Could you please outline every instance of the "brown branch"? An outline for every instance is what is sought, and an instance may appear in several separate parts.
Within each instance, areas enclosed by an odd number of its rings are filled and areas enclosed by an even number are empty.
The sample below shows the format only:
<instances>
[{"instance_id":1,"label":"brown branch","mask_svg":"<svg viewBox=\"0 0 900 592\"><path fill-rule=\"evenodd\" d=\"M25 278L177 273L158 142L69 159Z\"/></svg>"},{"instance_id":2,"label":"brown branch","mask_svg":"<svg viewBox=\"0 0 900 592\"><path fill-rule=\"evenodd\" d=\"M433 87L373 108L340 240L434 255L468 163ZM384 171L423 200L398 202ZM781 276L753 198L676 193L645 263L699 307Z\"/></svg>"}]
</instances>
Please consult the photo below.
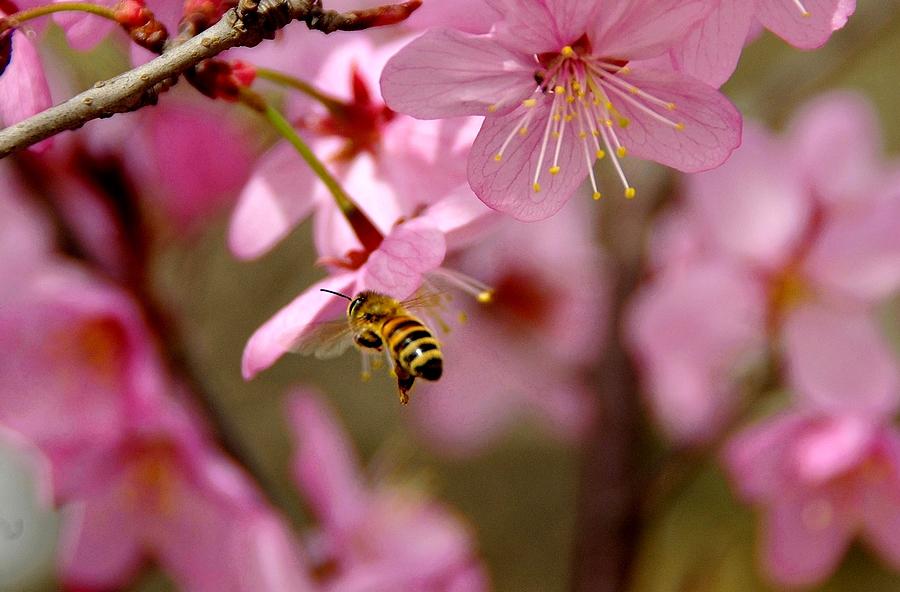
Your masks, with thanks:
<instances>
[{"instance_id":1,"label":"brown branch","mask_svg":"<svg viewBox=\"0 0 900 592\"><path fill-rule=\"evenodd\" d=\"M645 471L639 466L641 406L636 371L630 360L620 334L628 305L641 280L643 243L648 222L654 208L674 191L671 177L665 177L654 192L648 191L636 200L626 202L611 200L604 204L602 238L610 256L616 281L611 313L614 333L599 367L597 419L584 445L578 496L575 545L573 557L572 589L576 592L618 592L627 590L642 526L641 486ZM611 211L611 208L623 208L627 211Z\"/></svg>"},{"instance_id":2,"label":"brown branch","mask_svg":"<svg viewBox=\"0 0 900 592\"><path fill-rule=\"evenodd\" d=\"M389 25L403 20L421 4L421 0L414 0L396 5L341 13L321 9L321 0L263 0L259 3L248 1L227 11L221 19L207 30L166 51L150 62L106 81L98 82L90 89L64 102L0 131L0 158L27 147L63 131L77 129L92 120L131 111L156 103L158 95L177 81L178 76L203 61L233 47L251 47L273 37L275 32L295 20L305 22L309 28L329 33L339 30L355 30L372 26Z\"/></svg>"}]
</instances>

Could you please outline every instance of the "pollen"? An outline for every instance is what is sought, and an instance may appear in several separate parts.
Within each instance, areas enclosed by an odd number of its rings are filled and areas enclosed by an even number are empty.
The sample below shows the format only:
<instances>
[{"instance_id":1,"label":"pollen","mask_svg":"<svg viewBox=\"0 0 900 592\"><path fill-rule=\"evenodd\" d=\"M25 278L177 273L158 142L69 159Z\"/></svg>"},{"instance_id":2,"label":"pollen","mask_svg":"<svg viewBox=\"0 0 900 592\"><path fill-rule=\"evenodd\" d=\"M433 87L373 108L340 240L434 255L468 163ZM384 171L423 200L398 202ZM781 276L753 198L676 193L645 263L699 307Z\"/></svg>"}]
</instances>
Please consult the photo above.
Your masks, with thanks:
<instances>
[{"instance_id":1,"label":"pollen","mask_svg":"<svg viewBox=\"0 0 900 592\"><path fill-rule=\"evenodd\" d=\"M539 183L535 182L533 185L533 190L535 193L539 193L541 190L541 186Z\"/></svg>"},{"instance_id":2,"label":"pollen","mask_svg":"<svg viewBox=\"0 0 900 592\"><path fill-rule=\"evenodd\" d=\"M634 199L636 196L636 189L633 187L627 187L625 191L625 197L628 199Z\"/></svg>"},{"instance_id":3,"label":"pollen","mask_svg":"<svg viewBox=\"0 0 900 592\"><path fill-rule=\"evenodd\" d=\"M562 48L561 52L560 52L563 57L569 58L574 57L575 53L574 49L570 46L567 45Z\"/></svg>"},{"instance_id":4,"label":"pollen","mask_svg":"<svg viewBox=\"0 0 900 592\"><path fill-rule=\"evenodd\" d=\"M535 98L531 98L523 100L522 104L527 108L531 108L537 105L537 101Z\"/></svg>"},{"instance_id":5,"label":"pollen","mask_svg":"<svg viewBox=\"0 0 900 592\"><path fill-rule=\"evenodd\" d=\"M487 109L489 113L493 113L497 111L498 108L496 104L490 104Z\"/></svg>"},{"instance_id":6,"label":"pollen","mask_svg":"<svg viewBox=\"0 0 900 592\"><path fill-rule=\"evenodd\" d=\"M489 289L483 291L478 294L476 298L479 303L484 304L489 304L493 302L494 296L494 291Z\"/></svg>"},{"instance_id":7,"label":"pollen","mask_svg":"<svg viewBox=\"0 0 900 592\"><path fill-rule=\"evenodd\" d=\"M593 200L597 201L601 199L603 194L598 191L594 191L592 195Z\"/></svg>"},{"instance_id":8,"label":"pollen","mask_svg":"<svg viewBox=\"0 0 900 592\"><path fill-rule=\"evenodd\" d=\"M526 136L528 132L528 128L526 127L521 127L519 130L519 135L522 136Z\"/></svg>"},{"instance_id":9,"label":"pollen","mask_svg":"<svg viewBox=\"0 0 900 592\"><path fill-rule=\"evenodd\" d=\"M561 169L560 167L555 165L549 168L549 173L552 175L558 175Z\"/></svg>"},{"instance_id":10,"label":"pollen","mask_svg":"<svg viewBox=\"0 0 900 592\"><path fill-rule=\"evenodd\" d=\"M628 154L627 148L624 146L619 146L616 150L617 156L620 158L625 158Z\"/></svg>"},{"instance_id":11,"label":"pollen","mask_svg":"<svg viewBox=\"0 0 900 592\"><path fill-rule=\"evenodd\" d=\"M603 149L598 149L595 154L597 160L601 160L605 158L606 157L606 153Z\"/></svg>"},{"instance_id":12,"label":"pollen","mask_svg":"<svg viewBox=\"0 0 900 592\"><path fill-rule=\"evenodd\" d=\"M665 108L669 111L673 111L677 109L677 107L676 103L672 102L668 102L667 104L666 102Z\"/></svg>"},{"instance_id":13,"label":"pollen","mask_svg":"<svg viewBox=\"0 0 900 592\"><path fill-rule=\"evenodd\" d=\"M554 93L559 94L564 94L565 92L565 88L560 85L556 85L554 89Z\"/></svg>"},{"instance_id":14,"label":"pollen","mask_svg":"<svg viewBox=\"0 0 900 592\"><path fill-rule=\"evenodd\" d=\"M497 162L503 161L502 160L502 154L499 153L494 156L494 160Z\"/></svg>"},{"instance_id":15,"label":"pollen","mask_svg":"<svg viewBox=\"0 0 900 592\"><path fill-rule=\"evenodd\" d=\"M675 129L677 131L684 131L685 128L685 124L682 122L678 122L677 124L676 122Z\"/></svg>"}]
</instances>

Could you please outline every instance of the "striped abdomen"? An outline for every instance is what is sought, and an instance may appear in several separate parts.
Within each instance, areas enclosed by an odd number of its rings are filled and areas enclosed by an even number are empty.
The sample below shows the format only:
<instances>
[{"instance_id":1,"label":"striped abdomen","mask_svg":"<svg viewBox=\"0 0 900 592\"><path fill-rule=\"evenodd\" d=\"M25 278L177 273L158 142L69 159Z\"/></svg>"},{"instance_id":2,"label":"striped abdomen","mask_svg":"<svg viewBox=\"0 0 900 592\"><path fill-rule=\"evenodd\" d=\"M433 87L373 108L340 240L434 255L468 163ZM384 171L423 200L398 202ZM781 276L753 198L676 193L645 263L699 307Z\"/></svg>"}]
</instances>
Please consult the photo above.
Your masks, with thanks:
<instances>
[{"instance_id":1,"label":"striped abdomen","mask_svg":"<svg viewBox=\"0 0 900 592\"><path fill-rule=\"evenodd\" d=\"M433 336L427 327L414 317L407 315L401 315L389 319L382 326L382 337L394 360L401 368L413 376L433 381L440 379L442 372L442 357L437 340Z\"/></svg>"}]
</instances>

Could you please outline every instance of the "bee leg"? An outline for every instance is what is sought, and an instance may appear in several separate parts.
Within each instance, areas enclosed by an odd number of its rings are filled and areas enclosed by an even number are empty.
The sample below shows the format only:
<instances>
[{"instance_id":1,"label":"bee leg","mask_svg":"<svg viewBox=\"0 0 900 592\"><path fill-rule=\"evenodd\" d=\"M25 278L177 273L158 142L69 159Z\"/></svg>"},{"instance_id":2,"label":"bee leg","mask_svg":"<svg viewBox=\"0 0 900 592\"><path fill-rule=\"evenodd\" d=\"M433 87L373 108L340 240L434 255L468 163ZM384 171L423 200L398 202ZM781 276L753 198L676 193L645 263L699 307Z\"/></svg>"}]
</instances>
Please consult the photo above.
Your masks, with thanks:
<instances>
[{"instance_id":1,"label":"bee leg","mask_svg":"<svg viewBox=\"0 0 900 592\"><path fill-rule=\"evenodd\" d=\"M408 404L409 400L409 396L408 394L414 383L415 377L411 375L401 368L397 367L396 366L395 371L397 375L397 379L400 403L404 405Z\"/></svg>"}]
</instances>

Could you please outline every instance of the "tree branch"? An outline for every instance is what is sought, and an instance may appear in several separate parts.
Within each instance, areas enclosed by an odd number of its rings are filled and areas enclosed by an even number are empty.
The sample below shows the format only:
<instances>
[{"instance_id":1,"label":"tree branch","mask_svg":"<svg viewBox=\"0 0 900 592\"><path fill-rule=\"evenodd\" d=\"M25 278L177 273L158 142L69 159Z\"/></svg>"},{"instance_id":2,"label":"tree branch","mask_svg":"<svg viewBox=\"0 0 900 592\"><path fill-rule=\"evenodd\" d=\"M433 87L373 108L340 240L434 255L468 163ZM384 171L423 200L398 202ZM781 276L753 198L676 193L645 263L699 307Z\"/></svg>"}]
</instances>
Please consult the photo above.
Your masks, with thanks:
<instances>
[{"instance_id":1,"label":"tree branch","mask_svg":"<svg viewBox=\"0 0 900 592\"><path fill-rule=\"evenodd\" d=\"M63 131L77 129L89 121L131 111L156 103L158 95L176 82L179 75L203 61L233 47L253 47L265 39L271 39L276 31L296 20L305 22L309 28L329 33L339 30L353 30L396 23L404 19L421 4L421 0L414 0L393 6L341 13L321 9L321 0L263 0L258 3L246 1L239 6L228 10L218 22L198 35L178 44L150 62L106 81L98 82L90 89L64 102L0 131L0 159Z\"/></svg>"}]
</instances>

